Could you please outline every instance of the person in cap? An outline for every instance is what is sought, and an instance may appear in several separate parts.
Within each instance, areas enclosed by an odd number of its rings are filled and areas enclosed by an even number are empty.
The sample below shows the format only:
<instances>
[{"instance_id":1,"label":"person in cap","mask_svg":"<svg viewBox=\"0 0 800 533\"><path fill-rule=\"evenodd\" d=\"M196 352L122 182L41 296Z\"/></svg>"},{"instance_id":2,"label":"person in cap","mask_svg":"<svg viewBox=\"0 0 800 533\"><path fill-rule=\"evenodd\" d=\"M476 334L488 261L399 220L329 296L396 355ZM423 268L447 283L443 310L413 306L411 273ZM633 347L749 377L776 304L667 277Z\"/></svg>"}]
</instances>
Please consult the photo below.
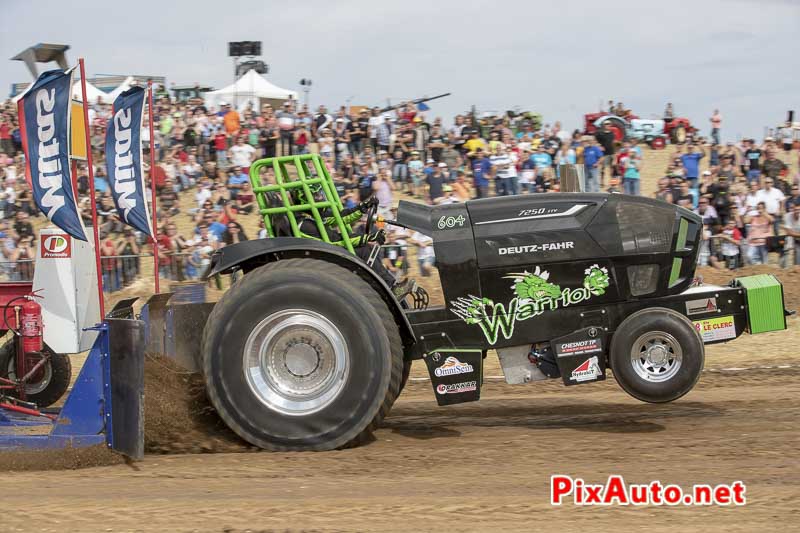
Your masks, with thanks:
<instances>
[{"instance_id":1,"label":"person in cap","mask_svg":"<svg viewBox=\"0 0 800 533\"><path fill-rule=\"evenodd\" d=\"M476 191L476 198L489 198L489 181L492 171L492 166L482 147L478 145L475 149L471 165L473 177L473 181Z\"/></svg>"},{"instance_id":2,"label":"person in cap","mask_svg":"<svg viewBox=\"0 0 800 533\"><path fill-rule=\"evenodd\" d=\"M484 139L480 138L477 128L470 128L468 131L468 138L464 144L464 150L466 150L468 158L474 158L478 156L478 148L480 148L482 152L488 149L488 145Z\"/></svg>"},{"instance_id":3,"label":"person in cap","mask_svg":"<svg viewBox=\"0 0 800 533\"><path fill-rule=\"evenodd\" d=\"M428 144L430 136L430 132L429 125L423 121L423 117L418 115L413 118L414 131L413 129L414 139L414 147L422 154L423 158L428 156Z\"/></svg>"},{"instance_id":4,"label":"person in cap","mask_svg":"<svg viewBox=\"0 0 800 533\"><path fill-rule=\"evenodd\" d=\"M325 105L320 105L317 112L314 116L312 122L312 133L317 139L325 129L332 127L333 123L333 117L328 113Z\"/></svg>"},{"instance_id":5,"label":"person in cap","mask_svg":"<svg viewBox=\"0 0 800 533\"><path fill-rule=\"evenodd\" d=\"M294 112L293 105L291 100L285 100L282 105L282 110L276 113L277 124L280 131L280 143L281 155L292 155L294 152L294 134L297 123L297 117Z\"/></svg>"},{"instance_id":6,"label":"person in cap","mask_svg":"<svg viewBox=\"0 0 800 533\"><path fill-rule=\"evenodd\" d=\"M349 123L350 133L350 152L353 154L360 154L364 149L365 142L368 137L369 121L368 110L365 108L360 110L357 118Z\"/></svg>"},{"instance_id":7,"label":"person in cap","mask_svg":"<svg viewBox=\"0 0 800 533\"><path fill-rule=\"evenodd\" d=\"M377 137L378 133L378 128L384 121L380 113L380 109L376 106L369 111L368 126L368 136L372 147L375 152L379 150Z\"/></svg>"},{"instance_id":8,"label":"person in cap","mask_svg":"<svg viewBox=\"0 0 800 533\"><path fill-rule=\"evenodd\" d=\"M408 189L407 193L413 196L418 196L418 188L421 186L423 177L424 165L420 157L420 153L416 150L411 150L411 158L408 162L408 172L409 176Z\"/></svg>"}]
</instances>

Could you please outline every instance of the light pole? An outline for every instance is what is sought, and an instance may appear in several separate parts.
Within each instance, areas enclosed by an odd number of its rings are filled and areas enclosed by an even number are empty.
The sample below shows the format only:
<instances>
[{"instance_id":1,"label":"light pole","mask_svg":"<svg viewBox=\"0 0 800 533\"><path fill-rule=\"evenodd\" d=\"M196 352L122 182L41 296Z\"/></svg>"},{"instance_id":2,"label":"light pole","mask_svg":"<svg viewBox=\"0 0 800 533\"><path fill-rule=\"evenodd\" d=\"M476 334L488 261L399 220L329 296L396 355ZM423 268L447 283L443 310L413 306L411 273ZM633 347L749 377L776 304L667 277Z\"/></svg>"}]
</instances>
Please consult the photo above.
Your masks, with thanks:
<instances>
[{"instance_id":1,"label":"light pole","mask_svg":"<svg viewBox=\"0 0 800 533\"><path fill-rule=\"evenodd\" d=\"M304 95L304 106L308 106L309 97L309 93L311 89L312 83L312 79L302 78L299 83L303 87Z\"/></svg>"}]
</instances>

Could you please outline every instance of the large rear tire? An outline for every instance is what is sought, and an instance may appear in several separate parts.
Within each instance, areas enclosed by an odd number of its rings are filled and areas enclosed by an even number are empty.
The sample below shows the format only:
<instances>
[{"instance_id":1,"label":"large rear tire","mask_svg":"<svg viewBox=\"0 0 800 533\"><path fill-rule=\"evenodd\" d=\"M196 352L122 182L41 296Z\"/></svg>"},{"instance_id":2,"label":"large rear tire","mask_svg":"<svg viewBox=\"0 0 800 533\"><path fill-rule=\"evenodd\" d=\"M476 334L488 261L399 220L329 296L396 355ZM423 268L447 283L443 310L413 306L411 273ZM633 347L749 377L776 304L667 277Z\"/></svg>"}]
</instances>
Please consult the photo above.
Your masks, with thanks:
<instances>
[{"instance_id":1,"label":"large rear tire","mask_svg":"<svg viewBox=\"0 0 800 533\"><path fill-rule=\"evenodd\" d=\"M679 125L672 130L672 140L673 144L684 144L687 139L687 134L686 129L683 125Z\"/></svg>"},{"instance_id":2,"label":"large rear tire","mask_svg":"<svg viewBox=\"0 0 800 533\"><path fill-rule=\"evenodd\" d=\"M404 389L407 383L410 376L410 372L412 367L412 361L404 361L403 366L401 379L400 384L400 393Z\"/></svg>"},{"instance_id":3,"label":"large rear tire","mask_svg":"<svg viewBox=\"0 0 800 533\"><path fill-rule=\"evenodd\" d=\"M365 442L387 414L399 393L403 366L403 347L398 328L389 309L378 293L355 273L325 261L310 259L291 259L268 264L252 271L235 284L216 305L207 322L202 343L203 370L209 398L221 417L240 437L254 445L271 450L329 450Z\"/></svg>"},{"instance_id":4,"label":"large rear tire","mask_svg":"<svg viewBox=\"0 0 800 533\"><path fill-rule=\"evenodd\" d=\"M649 308L637 312L625 319L613 335L610 350L610 366L619 385L632 396L645 402L660 403L672 401L688 393L697 382L704 365L704 344L693 324L685 316L666 308Z\"/></svg>"}]
</instances>

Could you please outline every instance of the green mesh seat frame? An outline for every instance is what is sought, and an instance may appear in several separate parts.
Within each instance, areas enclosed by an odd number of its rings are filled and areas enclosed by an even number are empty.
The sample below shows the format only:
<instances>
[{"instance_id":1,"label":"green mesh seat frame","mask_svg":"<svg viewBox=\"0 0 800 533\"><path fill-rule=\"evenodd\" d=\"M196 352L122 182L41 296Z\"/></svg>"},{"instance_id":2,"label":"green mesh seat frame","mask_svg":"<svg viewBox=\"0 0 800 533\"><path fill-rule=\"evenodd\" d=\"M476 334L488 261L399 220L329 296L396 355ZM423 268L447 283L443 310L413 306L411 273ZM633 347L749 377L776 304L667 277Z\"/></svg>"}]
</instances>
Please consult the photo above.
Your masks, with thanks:
<instances>
[{"instance_id":1,"label":"green mesh seat frame","mask_svg":"<svg viewBox=\"0 0 800 533\"><path fill-rule=\"evenodd\" d=\"M257 160L250 166L249 177L266 230L270 238L276 236L271 217L275 215L284 215L288 219L292 235L299 238L310 238L346 248L349 252L354 253L354 247L362 240L361 236L352 236L353 230L351 224L361 218L362 214L357 212L345 217L341 215L343 205L328 171L319 155L315 154L276 157ZM321 237L311 236L301 232L298 219L309 215L316 225ZM275 184L262 184L260 173L263 168L273 168L275 179ZM316 201L311 189L318 184L324 196L324 201ZM268 193L276 193L281 201L281 206L270 205ZM329 228L337 230L343 239L334 241L329 238ZM293 201L293 192L299 189L301 194L294 194L295 198L304 198L303 202ZM324 217L320 214L325 210L329 210L332 216Z\"/></svg>"}]
</instances>

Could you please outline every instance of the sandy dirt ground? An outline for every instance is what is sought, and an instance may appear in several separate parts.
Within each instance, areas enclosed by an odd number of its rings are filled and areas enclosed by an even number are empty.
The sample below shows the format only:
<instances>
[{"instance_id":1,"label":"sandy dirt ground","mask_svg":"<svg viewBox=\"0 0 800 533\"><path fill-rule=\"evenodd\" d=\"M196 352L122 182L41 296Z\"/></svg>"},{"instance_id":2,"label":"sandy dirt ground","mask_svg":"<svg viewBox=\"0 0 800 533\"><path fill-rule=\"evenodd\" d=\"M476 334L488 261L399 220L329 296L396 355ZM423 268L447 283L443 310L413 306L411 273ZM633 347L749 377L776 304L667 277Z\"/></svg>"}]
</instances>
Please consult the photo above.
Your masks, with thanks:
<instances>
[{"instance_id":1,"label":"sandy dirt ground","mask_svg":"<svg viewBox=\"0 0 800 533\"><path fill-rule=\"evenodd\" d=\"M149 358L146 373L147 454L144 461L130 466L96 451L57 458L46 466L59 470L2 472L4 488L0 516L0 531L187 531L210 532L279 531L506 531L537 530L763 531L768 528L798 529L800 493L800 319L789 318L789 331L742 337L732 343L708 347L705 370L697 387L684 398L665 406L640 403L620 390L610 373L607 382L566 388L558 380L518 387L504 384L494 353L488 356L481 402L437 408L423 364L414 364L411 381L373 442L360 448L324 453L258 453L229 432L208 409L196 379L160 360ZM576 507L570 503L554 508L549 503L549 481L552 474L566 474L600 484L611 474L622 474L629 483L719 484L742 480L747 486L745 507ZM788 308L800 309L800 271L761 267L743 273L773 272L784 281ZM706 282L725 284L733 275L707 268L700 271ZM661 169L669 153L648 153L648 163ZM434 303L442 301L434 278L424 279ZM37 457L25 456L16 465L22 469L36 468ZM132 290L146 296L150 289L144 282ZM649 191L655 179L647 179L644 188ZM96 464L109 466L64 470Z\"/></svg>"},{"instance_id":2,"label":"sandy dirt ground","mask_svg":"<svg viewBox=\"0 0 800 533\"><path fill-rule=\"evenodd\" d=\"M645 405L625 396L612 380L589 387L564 388L557 382L516 388L490 380L479 403L437 408L428 382L411 382L373 443L360 448L326 453L234 453L148 456L143 463L67 471L8 473L3 476L5 487L1 531L260 531L319 530L354 531L607 530L646 526L647 530L757 531L768 525L796 528L796 504L800 496L800 453L798 443L800 368L705 372L698 387L684 399L669 405ZM722 508L647 507L579 508L569 504L556 508L549 506L549 475L560 473L584 478L587 482L602 483L609 474L622 474L628 482L647 483L655 479L676 484L746 482L746 507Z\"/></svg>"},{"instance_id":3,"label":"sandy dirt ground","mask_svg":"<svg viewBox=\"0 0 800 533\"><path fill-rule=\"evenodd\" d=\"M204 403L197 379L162 360L148 359L146 401L148 454L143 462L80 469L4 473L5 486L0 531L197 531L201 532L276 531L372 531L601 530L643 528L653 531L756 531L770 524L793 529L798 519L796 503L800 498L800 404L797 400L800 389L800 319L790 318L788 331L743 338L707 349L706 368L697 387L683 399L667 405L648 405L632 399L619 389L610 374L607 382L566 389L558 380L524 386L506 386L493 353L488 356L481 402L437 408L423 365L415 365L411 381L373 442L360 448L324 453L259 453L227 431ZM581 477L588 483L602 483L611 474L622 474L629 483L718 484L742 480L747 486L745 507L625 507L581 508L568 503L558 508L549 505L549 479L554 473ZM88 455L56 461L50 468L108 463L108 457ZM791 272L786 305L797 308L800 286ZM731 276L703 269L708 281L724 282ZM21 467L29 468L33 459L27 456Z\"/></svg>"}]
</instances>

